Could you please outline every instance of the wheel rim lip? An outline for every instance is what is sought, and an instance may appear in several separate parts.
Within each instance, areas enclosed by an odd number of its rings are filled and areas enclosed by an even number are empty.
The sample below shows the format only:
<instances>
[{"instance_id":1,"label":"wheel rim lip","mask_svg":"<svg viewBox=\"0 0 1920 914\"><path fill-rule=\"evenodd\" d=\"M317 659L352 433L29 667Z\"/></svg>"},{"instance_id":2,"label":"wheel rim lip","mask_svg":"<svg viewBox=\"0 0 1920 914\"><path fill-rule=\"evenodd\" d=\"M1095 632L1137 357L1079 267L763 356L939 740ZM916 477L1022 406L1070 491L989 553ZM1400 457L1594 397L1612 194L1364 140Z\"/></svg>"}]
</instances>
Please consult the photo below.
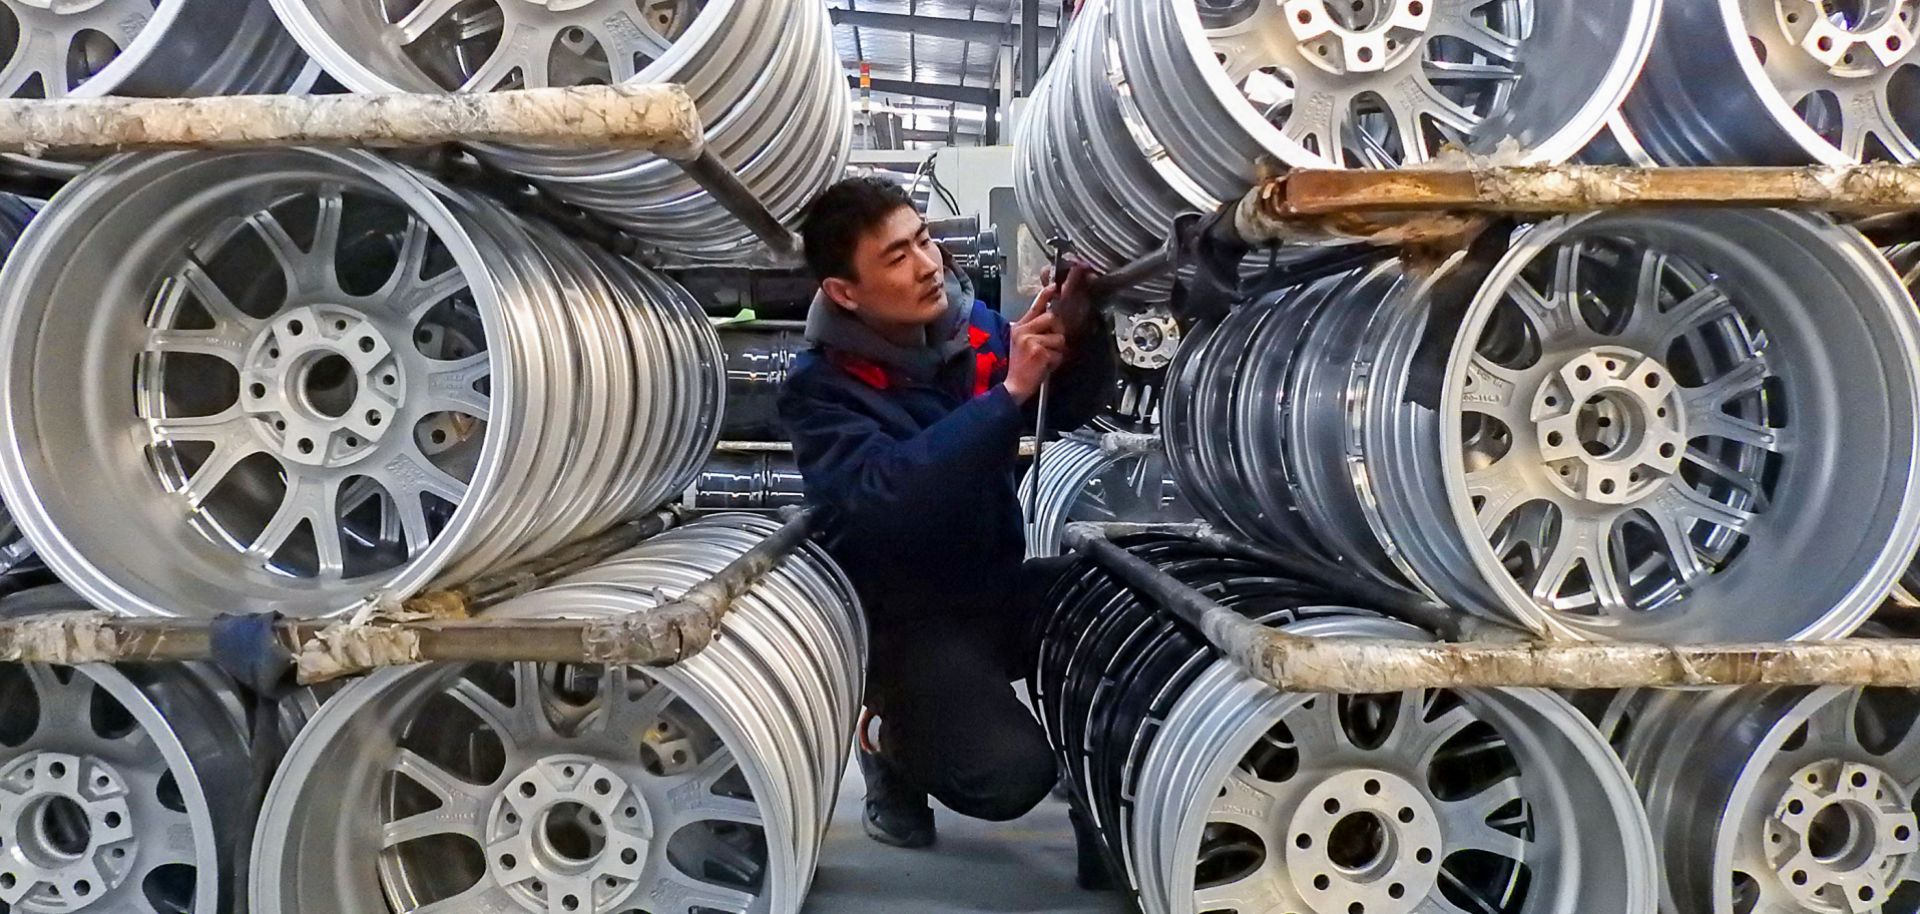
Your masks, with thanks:
<instances>
[{"instance_id":1,"label":"wheel rim lip","mask_svg":"<svg viewBox=\"0 0 1920 914\"><path fill-rule=\"evenodd\" d=\"M1564 161L1579 152L1606 126L1606 117L1624 101L1649 55L1663 3L1690 0L1639 0L1634 4L1620 43L1637 49L1632 56L1617 55L1606 75L1609 91L1592 93L1579 112L1546 139L1521 151L1513 164L1532 165ZM1344 163L1311 152L1259 116L1246 104L1218 64L1205 35L1196 4L1187 0L1177 0L1170 5L1187 63L1198 71L1216 100L1230 113L1235 123L1271 155L1292 167L1345 169Z\"/></svg>"},{"instance_id":2,"label":"wheel rim lip","mask_svg":"<svg viewBox=\"0 0 1920 914\"><path fill-rule=\"evenodd\" d=\"M1452 522L1447 538L1463 545L1483 584L1497 596L1495 604L1537 630L1559 637L1582 639L1619 637L1626 629L1579 625L1561 613L1541 607L1503 568L1486 537L1468 534L1480 528L1464 484L1465 470L1463 449L1448 443L1461 441L1465 372L1456 368L1472 356L1504 290L1519 279L1521 271L1556 242L1608 217L1589 214L1539 226L1520 240L1475 296L1450 354L1440 401L1446 405L1439 420L1439 449L1446 500ZM1863 623L1900 575L1914 546L1920 545L1920 461L1909 460L1901 487L1902 503L1889 534L1891 543L1868 569L1866 577L1850 586L1839 603L1786 636L1788 640L1839 636ZM1832 256L1848 258L1863 272L1859 278L1878 285L1888 300L1907 295L1890 265L1855 232L1816 218L1777 211L1752 211L1777 231L1830 234ZM1893 311L1893 325L1901 338L1894 347L1910 354L1920 351L1920 312L1910 305ZM1908 394L1920 390L1920 371L1912 359L1902 360ZM1920 449L1920 424L1892 451L1911 455ZM1414 298L1425 301L1425 291Z\"/></svg>"},{"instance_id":3,"label":"wheel rim lip","mask_svg":"<svg viewBox=\"0 0 1920 914\"><path fill-rule=\"evenodd\" d=\"M1167 885L1140 888L1153 914L1194 914L1194 861L1198 858L1212 790L1202 788L1222 783L1264 733L1306 702L1333 696L1278 691L1251 680L1231 662L1220 660L1198 678L1170 712L1138 781L1144 787L1201 761L1184 809L1164 801L1153 805L1153 815L1135 817L1134 833L1137 846L1162 848L1160 862L1171 864ZM1516 755L1525 754L1513 736L1531 733L1534 726L1546 727L1573 744L1600 785L1601 797L1629 846L1621 849L1628 876L1628 914L1651 914L1656 908L1660 881L1653 836L1628 773L1596 729L1565 700L1548 691L1531 689L1455 689L1482 723L1494 724ZM1405 624L1362 615L1308 620L1281 629L1305 637L1381 637L1431 642L1433 635ZM1188 733L1176 724L1199 722L1201 737L1173 746L1168 735ZM1233 696L1240 699L1231 714L1205 713L1206 707ZM1502 719L1522 712L1534 719L1514 735ZM1567 780L1547 764L1534 764L1534 774L1546 773L1563 791ZM1169 826L1157 818L1170 812L1178 816ZM1168 843L1160 835L1169 827L1177 837ZM1159 874L1155 865L1140 866L1143 874ZM1535 762L1546 750L1532 749ZM1579 859L1570 848L1561 856ZM1160 898L1171 899L1171 904L1161 908Z\"/></svg>"},{"instance_id":4,"label":"wheel rim lip","mask_svg":"<svg viewBox=\"0 0 1920 914\"><path fill-rule=\"evenodd\" d=\"M187 169L253 157L249 154L164 153L156 156L117 155L58 193L0 271L0 352L14 352L26 338L38 344L43 333L28 320L51 307L39 288L63 283L71 260L64 252L99 242L93 232L123 205L112 191L119 183L140 179L163 179ZM150 585L139 591L95 562L101 551L79 548L37 495L37 484L46 482L42 459L25 451L23 442L40 436L22 433L41 424L33 399L33 359L18 360L0 375L0 410L15 433L0 437L0 495L54 572L94 605L111 607L135 615L162 616L192 614L194 607L167 605L173 597ZM502 316L502 303L478 246L441 198L438 185L367 153L304 151L271 154L292 164L343 170L349 182L371 182L391 195L390 199L426 222L447 248L466 277L489 340L511 339ZM389 571L308 590L294 609L324 615L349 611L373 587L409 594L424 585L472 541L480 507L491 501L507 448L507 435L488 435L466 497L446 527L421 556ZM521 409L519 385L490 342L494 417L517 415ZM69 222L86 218L84 238ZM173 497L155 482L153 497ZM272 601L289 602L287 593L275 593ZM219 560L233 561L228 551Z\"/></svg>"}]
</instances>

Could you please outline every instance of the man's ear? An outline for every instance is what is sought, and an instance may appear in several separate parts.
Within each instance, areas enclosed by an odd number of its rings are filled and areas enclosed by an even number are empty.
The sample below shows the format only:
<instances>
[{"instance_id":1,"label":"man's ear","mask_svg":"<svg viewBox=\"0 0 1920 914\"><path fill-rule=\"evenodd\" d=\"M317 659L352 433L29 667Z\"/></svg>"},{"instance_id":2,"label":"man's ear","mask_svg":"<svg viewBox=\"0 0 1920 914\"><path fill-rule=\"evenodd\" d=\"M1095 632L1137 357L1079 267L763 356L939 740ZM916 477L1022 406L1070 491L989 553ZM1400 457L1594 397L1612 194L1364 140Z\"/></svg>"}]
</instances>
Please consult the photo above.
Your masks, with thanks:
<instances>
[{"instance_id":1,"label":"man's ear","mask_svg":"<svg viewBox=\"0 0 1920 914\"><path fill-rule=\"evenodd\" d=\"M856 312L861 308L852 296L854 284L848 280L837 277L830 277L822 282L822 289L831 300L841 307L851 312Z\"/></svg>"}]
</instances>

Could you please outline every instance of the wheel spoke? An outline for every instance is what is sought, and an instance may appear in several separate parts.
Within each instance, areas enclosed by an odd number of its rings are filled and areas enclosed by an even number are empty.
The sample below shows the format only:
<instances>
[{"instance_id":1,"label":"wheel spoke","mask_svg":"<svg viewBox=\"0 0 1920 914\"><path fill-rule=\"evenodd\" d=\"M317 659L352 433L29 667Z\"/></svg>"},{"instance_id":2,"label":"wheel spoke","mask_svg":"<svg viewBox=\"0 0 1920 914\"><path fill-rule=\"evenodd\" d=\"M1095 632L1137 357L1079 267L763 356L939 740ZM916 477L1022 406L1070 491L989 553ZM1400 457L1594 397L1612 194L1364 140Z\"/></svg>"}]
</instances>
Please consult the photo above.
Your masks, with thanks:
<instances>
[{"instance_id":1,"label":"wheel spoke","mask_svg":"<svg viewBox=\"0 0 1920 914\"><path fill-rule=\"evenodd\" d=\"M1465 481L1469 496L1480 503L1476 511L1482 533L1491 539L1504 522L1521 507L1533 500L1517 460L1509 455L1486 469L1468 473Z\"/></svg>"},{"instance_id":2,"label":"wheel spoke","mask_svg":"<svg viewBox=\"0 0 1920 914\"><path fill-rule=\"evenodd\" d=\"M459 92L494 91L517 69L521 74L523 88L544 87L548 82L547 66L544 57L538 61L523 59L518 54L525 48L542 48L542 54L550 53L541 43L541 31L530 25L510 25L491 56L459 87Z\"/></svg>"},{"instance_id":3,"label":"wheel spoke","mask_svg":"<svg viewBox=\"0 0 1920 914\"><path fill-rule=\"evenodd\" d=\"M36 75L41 77L42 90L47 99L66 96L68 88L65 77L65 60L70 42L64 43L52 33L36 29L23 29L18 38L19 45L4 69L0 69L0 97L16 97Z\"/></svg>"},{"instance_id":4,"label":"wheel spoke","mask_svg":"<svg viewBox=\"0 0 1920 914\"><path fill-rule=\"evenodd\" d=\"M393 26L399 32L399 44L409 45L417 41L454 11L465 0L423 0L420 5L406 15Z\"/></svg>"},{"instance_id":5,"label":"wheel spoke","mask_svg":"<svg viewBox=\"0 0 1920 914\"><path fill-rule=\"evenodd\" d=\"M154 441L165 443L194 442L227 443L240 441L248 434L246 425L249 420L237 405L210 415L194 417L148 417L149 432Z\"/></svg>"},{"instance_id":6,"label":"wheel spoke","mask_svg":"<svg viewBox=\"0 0 1920 914\"><path fill-rule=\"evenodd\" d=\"M1283 131L1288 137L1303 145L1317 145L1316 153L1337 162L1342 158L1344 148L1343 128L1350 106L1348 100L1331 92L1317 91L1295 98ZM1307 144L1310 138L1314 144Z\"/></svg>"},{"instance_id":7,"label":"wheel spoke","mask_svg":"<svg viewBox=\"0 0 1920 914\"><path fill-rule=\"evenodd\" d=\"M1673 571L1683 584L1689 584L1706 572L1695 546L1688 538L1686 527L1673 515L1663 510L1648 510L1645 515L1650 518L1663 545Z\"/></svg>"},{"instance_id":8,"label":"wheel spoke","mask_svg":"<svg viewBox=\"0 0 1920 914\"><path fill-rule=\"evenodd\" d=\"M426 406L426 412L456 412L484 420L491 417L491 398L475 389L474 384L491 376L491 355L485 351L463 359L452 361L436 361L434 369L429 377L429 385L432 395Z\"/></svg>"},{"instance_id":9,"label":"wheel spoke","mask_svg":"<svg viewBox=\"0 0 1920 914\"><path fill-rule=\"evenodd\" d=\"M262 322L243 313L225 292L214 282L205 265L198 257L190 254L186 258L178 277L197 302L216 323L217 327L229 333L234 333L227 328L237 327L241 333L249 333Z\"/></svg>"},{"instance_id":10,"label":"wheel spoke","mask_svg":"<svg viewBox=\"0 0 1920 914\"><path fill-rule=\"evenodd\" d=\"M1755 513L1765 511L1770 505L1770 500L1763 483L1755 473L1740 471L1700 448L1689 446L1685 453L1685 460L1703 469L1738 489L1750 499L1750 504Z\"/></svg>"},{"instance_id":11,"label":"wheel spoke","mask_svg":"<svg viewBox=\"0 0 1920 914\"><path fill-rule=\"evenodd\" d=\"M406 777L435 796L448 808L458 811L462 809L485 809L484 785L476 785L457 776L411 749L401 748L397 752L390 770Z\"/></svg>"},{"instance_id":12,"label":"wheel spoke","mask_svg":"<svg viewBox=\"0 0 1920 914\"><path fill-rule=\"evenodd\" d=\"M409 498L417 499L422 495L431 495L457 506L464 501L469 486L440 468L416 450L411 449L396 455L374 475L397 501Z\"/></svg>"},{"instance_id":13,"label":"wheel spoke","mask_svg":"<svg viewBox=\"0 0 1920 914\"><path fill-rule=\"evenodd\" d=\"M507 897L491 884L491 880L483 878L479 883L456 895L413 908L408 914L470 914L475 911L500 910L509 910L518 905L515 901Z\"/></svg>"},{"instance_id":14,"label":"wheel spoke","mask_svg":"<svg viewBox=\"0 0 1920 914\"><path fill-rule=\"evenodd\" d=\"M242 435L225 439L218 443L212 452L181 488L181 494L185 495L190 506L196 510L200 508L207 498L232 472L246 458L266 451L249 436Z\"/></svg>"},{"instance_id":15,"label":"wheel spoke","mask_svg":"<svg viewBox=\"0 0 1920 914\"><path fill-rule=\"evenodd\" d=\"M1644 321L1648 335L1664 342L1672 342L1706 324L1720 319L1737 315L1730 298L1716 286L1708 285L1689 296L1664 313L1657 313L1653 307L1638 303L1633 320L1637 323ZM1658 295L1657 287L1652 293Z\"/></svg>"},{"instance_id":16,"label":"wheel spoke","mask_svg":"<svg viewBox=\"0 0 1920 914\"><path fill-rule=\"evenodd\" d=\"M1708 497L1683 482L1670 482L1654 499L1652 506L1677 518L1696 523L1705 523L1744 533L1755 517L1754 513L1730 506Z\"/></svg>"},{"instance_id":17,"label":"wheel spoke","mask_svg":"<svg viewBox=\"0 0 1920 914\"><path fill-rule=\"evenodd\" d=\"M285 545L296 529L304 522L312 522L316 541L322 538L319 533L320 518L332 518L338 496L328 483L302 475L289 475L287 489L280 504L267 524L246 549L246 554L262 562L270 562Z\"/></svg>"}]
</instances>

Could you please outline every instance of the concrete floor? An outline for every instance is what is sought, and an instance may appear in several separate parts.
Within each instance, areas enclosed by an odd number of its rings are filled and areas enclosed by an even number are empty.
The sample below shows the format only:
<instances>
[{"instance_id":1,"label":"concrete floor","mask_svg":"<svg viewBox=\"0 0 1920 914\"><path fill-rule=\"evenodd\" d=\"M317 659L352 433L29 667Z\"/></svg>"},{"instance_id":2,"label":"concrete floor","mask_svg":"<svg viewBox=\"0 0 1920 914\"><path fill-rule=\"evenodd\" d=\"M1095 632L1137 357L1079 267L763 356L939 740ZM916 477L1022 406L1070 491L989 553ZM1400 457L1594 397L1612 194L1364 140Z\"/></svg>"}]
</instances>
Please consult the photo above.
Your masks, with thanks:
<instances>
[{"instance_id":1,"label":"concrete floor","mask_svg":"<svg viewBox=\"0 0 1920 914\"><path fill-rule=\"evenodd\" d=\"M1065 803L1052 798L1022 820L998 824L965 819L935 805L939 842L928 850L902 850L886 847L867 838L861 828L862 781L855 765L850 766L805 914L984 914L988 912L1047 912L1051 914L1126 914L1130 909L1121 893L1087 893L1074 886L1074 843Z\"/></svg>"}]
</instances>

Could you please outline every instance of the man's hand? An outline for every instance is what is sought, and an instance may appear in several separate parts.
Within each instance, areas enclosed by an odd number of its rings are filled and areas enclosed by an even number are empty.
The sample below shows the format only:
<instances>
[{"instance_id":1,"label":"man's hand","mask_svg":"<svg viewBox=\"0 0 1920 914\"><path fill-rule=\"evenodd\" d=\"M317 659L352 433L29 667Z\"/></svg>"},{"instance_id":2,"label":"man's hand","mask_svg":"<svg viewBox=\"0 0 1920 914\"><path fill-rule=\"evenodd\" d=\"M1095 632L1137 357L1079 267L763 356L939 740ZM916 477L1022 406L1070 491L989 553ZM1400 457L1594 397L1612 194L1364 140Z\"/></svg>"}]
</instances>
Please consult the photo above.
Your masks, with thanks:
<instances>
[{"instance_id":1,"label":"man's hand","mask_svg":"<svg viewBox=\"0 0 1920 914\"><path fill-rule=\"evenodd\" d=\"M1065 359L1067 352L1067 339L1060 316L1049 310L1058 286L1049 286L1037 299L1032 309L1011 327L1009 371L1004 386L1017 403L1024 405L1036 395L1040 388Z\"/></svg>"},{"instance_id":2,"label":"man's hand","mask_svg":"<svg viewBox=\"0 0 1920 914\"><path fill-rule=\"evenodd\" d=\"M1070 336L1078 335L1085 329L1094 310L1088 288L1095 274L1087 265L1075 263L1070 267L1064 283L1055 282L1052 266L1043 271L1042 281L1047 284L1037 298L1033 308L1054 314L1060 319L1063 332Z\"/></svg>"}]
</instances>

